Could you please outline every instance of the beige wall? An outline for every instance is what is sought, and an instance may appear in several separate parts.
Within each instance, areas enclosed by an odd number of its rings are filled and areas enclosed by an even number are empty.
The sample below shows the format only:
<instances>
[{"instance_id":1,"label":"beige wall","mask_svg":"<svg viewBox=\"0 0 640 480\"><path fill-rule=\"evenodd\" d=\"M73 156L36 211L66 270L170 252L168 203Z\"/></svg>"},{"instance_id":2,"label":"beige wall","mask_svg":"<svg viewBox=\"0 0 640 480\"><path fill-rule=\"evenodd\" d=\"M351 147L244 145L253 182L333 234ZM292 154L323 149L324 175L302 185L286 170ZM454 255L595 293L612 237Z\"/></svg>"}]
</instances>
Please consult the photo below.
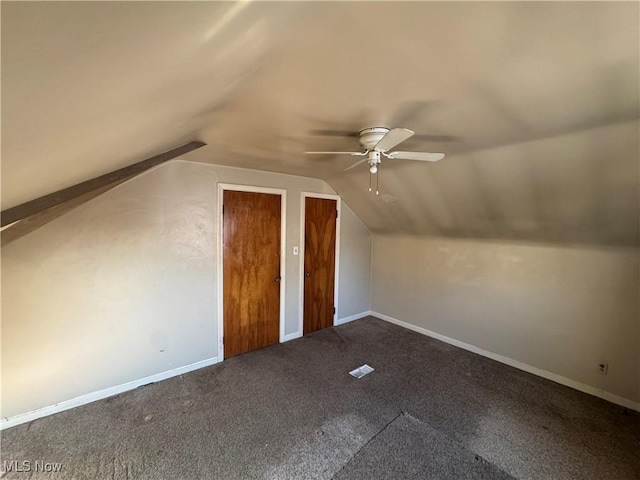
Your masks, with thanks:
<instances>
[{"instance_id":1,"label":"beige wall","mask_svg":"<svg viewBox=\"0 0 640 480\"><path fill-rule=\"evenodd\" d=\"M371 249L372 235L368 229L348 206L343 201L342 208L340 255L339 288L337 315L338 321L365 313L369 311L371 302L370 294L371 260Z\"/></svg>"},{"instance_id":2,"label":"beige wall","mask_svg":"<svg viewBox=\"0 0 640 480\"><path fill-rule=\"evenodd\" d=\"M285 335L297 333L299 321L299 256L293 256L291 247L300 243L300 192L334 193L322 180L181 161L172 161L123 184L3 248L2 255L2 418L9 417L198 362L217 357L216 240L217 182L283 188L287 190L287 241L285 299ZM356 306L351 299L369 298L369 282L349 283L351 276L368 279L369 270L351 248L343 248L340 261L350 269L366 268L366 273L345 272L345 280L340 289L345 303L337 309L350 311ZM354 219L348 214L342 237L343 245L370 244L363 231L353 228Z\"/></svg>"},{"instance_id":3,"label":"beige wall","mask_svg":"<svg viewBox=\"0 0 640 480\"><path fill-rule=\"evenodd\" d=\"M437 333L636 402L640 401L640 338L638 248L583 248L472 241L375 234L373 244L372 310ZM609 365L608 375L597 374L597 364L606 360Z\"/></svg>"}]
</instances>

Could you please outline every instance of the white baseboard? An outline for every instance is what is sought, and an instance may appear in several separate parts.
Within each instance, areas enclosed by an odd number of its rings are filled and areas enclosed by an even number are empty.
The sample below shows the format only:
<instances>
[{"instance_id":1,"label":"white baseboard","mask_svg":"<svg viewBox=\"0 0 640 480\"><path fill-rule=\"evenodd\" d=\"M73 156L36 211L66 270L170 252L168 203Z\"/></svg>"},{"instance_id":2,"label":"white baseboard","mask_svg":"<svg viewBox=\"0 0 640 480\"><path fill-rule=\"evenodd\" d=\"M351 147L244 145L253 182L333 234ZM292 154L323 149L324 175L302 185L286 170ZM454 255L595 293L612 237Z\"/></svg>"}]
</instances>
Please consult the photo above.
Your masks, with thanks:
<instances>
[{"instance_id":1,"label":"white baseboard","mask_svg":"<svg viewBox=\"0 0 640 480\"><path fill-rule=\"evenodd\" d=\"M339 319L338 319L334 322L334 326L338 326L347 323L363 318L372 314L372 312L370 311L366 311L360 313Z\"/></svg>"},{"instance_id":2,"label":"white baseboard","mask_svg":"<svg viewBox=\"0 0 640 480\"><path fill-rule=\"evenodd\" d=\"M295 332L284 336L281 342L282 343L292 340L302 337L302 333L300 332Z\"/></svg>"},{"instance_id":3,"label":"white baseboard","mask_svg":"<svg viewBox=\"0 0 640 480\"><path fill-rule=\"evenodd\" d=\"M541 369L532 366L499 354L487 351L475 346L437 333L426 329L377 312L370 312L371 315L378 318L397 325L417 332L444 342L502 363L577 390L603 399L613 403L636 411L640 411L640 403L614 394Z\"/></svg>"},{"instance_id":4,"label":"white baseboard","mask_svg":"<svg viewBox=\"0 0 640 480\"><path fill-rule=\"evenodd\" d=\"M87 394L28 412L10 417L0 419L0 430L2 430L40 418L103 399L128 391L132 390L138 387L163 380L218 363L217 357L213 357L208 359L132 381L119 385Z\"/></svg>"},{"instance_id":5,"label":"white baseboard","mask_svg":"<svg viewBox=\"0 0 640 480\"><path fill-rule=\"evenodd\" d=\"M370 315L405 328L409 329L452 345L533 374L636 411L640 411L640 403L631 400L532 366L504 356L487 351L467 343L448 337L418 326L408 323L378 312L369 311L336 320L335 325L341 325ZM163 380L218 363L217 356L205 360L160 373L64 401L28 412L5 418L0 420L0 431L40 418L103 399L152 383ZM295 332L284 337L283 342L299 338L303 335L299 332Z\"/></svg>"}]
</instances>

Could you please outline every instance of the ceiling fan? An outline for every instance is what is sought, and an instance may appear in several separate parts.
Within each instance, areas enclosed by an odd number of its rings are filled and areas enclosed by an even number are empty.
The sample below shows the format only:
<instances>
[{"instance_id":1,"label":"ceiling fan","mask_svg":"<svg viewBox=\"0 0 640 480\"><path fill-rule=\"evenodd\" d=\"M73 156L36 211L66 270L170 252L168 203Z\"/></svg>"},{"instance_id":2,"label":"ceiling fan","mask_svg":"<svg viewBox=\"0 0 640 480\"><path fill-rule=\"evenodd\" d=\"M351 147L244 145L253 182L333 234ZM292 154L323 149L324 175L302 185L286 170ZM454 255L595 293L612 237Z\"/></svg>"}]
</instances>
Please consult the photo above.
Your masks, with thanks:
<instances>
[{"instance_id":1,"label":"ceiling fan","mask_svg":"<svg viewBox=\"0 0 640 480\"><path fill-rule=\"evenodd\" d=\"M366 157L343 170L347 171L365 162L368 162L370 175L378 173L378 167L381 163L381 158L410 160L435 162L444 158L446 154L440 153L397 151L389 152L389 150L411 137L416 133L406 128L369 127L364 129L359 132L359 142L364 151L360 152L307 151L306 154L339 154ZM369 191L371 191L371 178L370 183ZM376 194L380 193L376 187Z\"/></svg>"}]
</instances>

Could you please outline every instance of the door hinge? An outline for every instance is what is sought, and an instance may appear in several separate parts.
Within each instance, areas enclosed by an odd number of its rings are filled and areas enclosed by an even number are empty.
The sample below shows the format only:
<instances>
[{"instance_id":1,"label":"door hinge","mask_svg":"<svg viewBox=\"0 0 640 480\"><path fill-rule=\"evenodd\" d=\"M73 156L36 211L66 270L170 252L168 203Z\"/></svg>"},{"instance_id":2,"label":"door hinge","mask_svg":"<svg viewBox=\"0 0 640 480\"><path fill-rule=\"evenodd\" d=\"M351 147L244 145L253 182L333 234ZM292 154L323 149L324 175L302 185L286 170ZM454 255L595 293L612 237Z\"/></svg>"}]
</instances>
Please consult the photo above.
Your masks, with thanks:
<instances>
[{"instance_id":1,"label":"door hinge","mask_svg":"<svg viewBox=\"0 0 640 480\"><path fill-rule=\"evenodd\" d=\"M336 219L337 219L339 215L339 212L336 208Z\"/></svg>"},{"instance_id":2,"label":"door hinge","mask_svg":"<svg viewBox=\"0 0 640 480\"><path fill-rule=\"evenodd\" d=\"M225 342L225 338L223 335L222 344L226 343Z\"/></svg>"},{"instance_id":3,"label":"door hinge","mask_svg":"<svg viewBox=\"0 0 640 480\"><path fill-rule=\"evenodd\" d=\"M224 216L224 204L222 207L222 213Z\"/></svg>"},{"instance_id":4,"label":"door hinge","mask_svg":"<svg viewBox=\"0 0 640 480\"><path fill-rule=\"evenodd\" d=\"M334 316L336 312L336 308L334 306L333 311Z\"/></svg>"}]
</instances>

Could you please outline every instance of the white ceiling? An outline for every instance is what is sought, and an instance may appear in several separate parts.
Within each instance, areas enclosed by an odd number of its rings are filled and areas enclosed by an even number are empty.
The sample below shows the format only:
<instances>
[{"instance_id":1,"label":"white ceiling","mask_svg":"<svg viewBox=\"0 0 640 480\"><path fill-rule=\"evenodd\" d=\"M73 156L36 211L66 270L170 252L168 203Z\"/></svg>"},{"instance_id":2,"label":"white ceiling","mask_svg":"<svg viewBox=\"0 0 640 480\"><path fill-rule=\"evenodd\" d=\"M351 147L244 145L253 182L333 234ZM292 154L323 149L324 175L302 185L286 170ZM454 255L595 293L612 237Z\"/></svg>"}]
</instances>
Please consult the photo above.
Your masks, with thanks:
<instances>
[{"instance_id":1,"label":"white ceiling","mask_svg":"<svg viewBox=\"0 0 640 480\"><path fill-rule=\"evenodd\" d=\"M327 180L372 230L473 238L637 246L639 226L639 25L639 3L539 3L255 2L227 3L197 2L2 2L2 209L126 165L197 138L209 145L184 157L194 160L316 177ZM455 139L410 139L401 148L447 153L442 163L384 161L380 170L380 197L369 194L367 166L342 173L354 159L347 156L306 157L304 150L357 150L355 138L318 135L318 130L357 130L369 126L407 127L422 135L451 136Z\"/></svg>"}]
</instances>

